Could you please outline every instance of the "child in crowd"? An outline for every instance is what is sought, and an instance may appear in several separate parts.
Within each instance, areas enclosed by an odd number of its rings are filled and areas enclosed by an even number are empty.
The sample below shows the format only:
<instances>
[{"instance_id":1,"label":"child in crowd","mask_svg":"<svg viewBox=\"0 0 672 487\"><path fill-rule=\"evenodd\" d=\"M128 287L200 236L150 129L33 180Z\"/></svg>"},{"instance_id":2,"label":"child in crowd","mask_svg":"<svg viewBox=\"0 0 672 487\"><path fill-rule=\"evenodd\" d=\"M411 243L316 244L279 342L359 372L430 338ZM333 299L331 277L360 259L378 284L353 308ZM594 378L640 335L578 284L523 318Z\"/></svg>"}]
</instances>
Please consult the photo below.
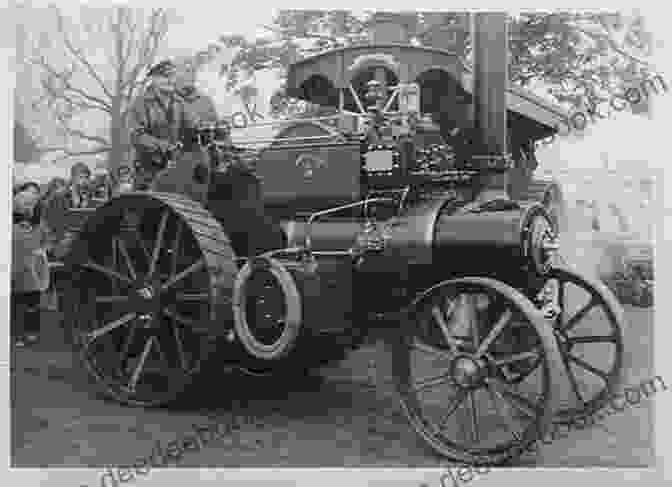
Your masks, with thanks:
<instances>
[{"instance_id":1,"label":"child in crowd","mask_svg":"<svg viewBox=\"0 0 672 487\"><path fill-rule=\"evenodd\" d=\"M35 184L27 184L20 188L14 197L12 245L11 318L11 333L18 347L30 343L36 343L39 339L40 325L40 302L42 294L49 286L49 270L45 251L47 233L42 223L39 191L35 191Z\"/></svg>"},{"instance_id":2,"label":"child in crowd","mask_svg":"<svg viewBox=\"0 0 672 487\"><path fill-rule=\"evenodd\" d=\"M116 175L116 179L112 194L114 196L125 193L132 192L134 189L134 178L132 169L128 166L123 165L118 168Z\"/></svg>"}]
</instances>

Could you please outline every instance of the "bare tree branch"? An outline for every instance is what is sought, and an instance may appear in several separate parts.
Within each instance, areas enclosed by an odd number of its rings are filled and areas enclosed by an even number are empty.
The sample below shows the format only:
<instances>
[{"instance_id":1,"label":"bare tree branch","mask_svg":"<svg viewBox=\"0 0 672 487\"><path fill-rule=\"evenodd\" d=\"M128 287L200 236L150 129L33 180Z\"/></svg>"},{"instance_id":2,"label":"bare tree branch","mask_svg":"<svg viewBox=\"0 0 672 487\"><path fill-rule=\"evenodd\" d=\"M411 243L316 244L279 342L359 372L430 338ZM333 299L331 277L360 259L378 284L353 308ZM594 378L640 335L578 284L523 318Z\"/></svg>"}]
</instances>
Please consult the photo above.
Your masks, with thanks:
<instances>
[{"instance_id":1,"label":"bare tree branch","mask_svg":"<svg viewBox=\"0 0 672 487\"><path fill-rule=\"evenodd\" d=\"M53 105L53 103L60 100L67 104L69 106L75 107L82 111L91 110L97 110L107 114L109 114L109 110L99 105L89 103L81 98L76 99L68 95L66 91L59 91L50 86L48 82L43 79L41 83L45 91L45 92L39 99L35 101L34 105L38 106L46 100L49 104Z\"/></svg>"},{"instance_id":2,"label":"bare tree branch","mask_svg":"<svg viewBox=\"0 0 672 487\"><path fill-rule=\"evenodd\" d=\"M72 43L67 34L65 26L65 22L59 9L55 8L59 30L62 34L65 46L68 52L78 60L84 67L90 75L98 84L102 89L106 96L112 98L113 96L106 86L102 79L90 63L83 54L81 50L76 48Z\"/></svg>"},{"instance_id":3,"label":"bare tree branch","mask_svg":"<svg viewBox=\"0 0 672 487\"><path fill-rule=\"evenodd\" d=\"M145 35L142 43L138 50L139 53L136 65L122 86L122 89L126 89L137 81L142 70L147 66L153 62L160 44L167 31L167 16L165 11L161 9L156 9L152 11L148 22L149 30Z\"/></svg>"},{"instance_id":4,"label":"bare tree branch","mask_svg":"<svg viewBox=\"0 0 672 487\"><path fill-rule=\"evenodd\" d=\"M132 54L132 48L136 42L136 35L138 27L138 23L133 21L129 12L127 12L126 19L126 27L128 32L127 39L126 49L122 59L119 60L119 62L124 64L124 66L127 64Z\"/></svg>"},{"instance_id":5,"label":"bare tree branch","mask_svg":"<svg viewBox=\"0 0 672 487\"><path fill-rule=\"evenodd\" d=\"M36 60L31 60L31 63L38 66L47 71L49 75L63 83L63 90L77 94L90 103L97 105L100 109L109 112L113 109L110 104L101 98L91 95L71 84L70 80L72 73L67 71L63 72L59 72L50 65L44 56L42 56Z\"/></svg>"},{"instance_id":6,"label":"bare tree branch","mask_svg":"<svg viewBox=\"0 0 672 487\"><path fill-rule=\"evenodd\" d=\"M582 27L573 22L571 26L580 32L594 40L607 42L610 48L619 54L628 59L655 71L656 71L655 67L648 62L626 51L621 47L617 43L609 34L598 34ZM600 19L601 24L608 33L614 31L605 23L604 19Z\"/></svg>"},{"instance_id":7,"label":"bare tree branch","mask_svg":"<svg viewBox=\"0 0 672 487\"><path fill-rule=\"evenodd\" d=\"M112 30L114 37L117 68L116 71L116 81L117 87L116 91L118 96L120 95L119 88L124 82L124 75L126 68L126 60L124 56L124 35L122 31L122 19L124 12L123 7L116 7L116 21L113 25Z\"/></svg>"},{"instance_id":8,"label":"bare tree branch","mask_svg":"<svg viewBox=\"0 0 672 487\"><path fill-rule=\"evenodd\" d=\"M60 146L62 147L48 147L42 148L38 151L42 154L50 153L55 152L62 152L69 156L96 155L106 153L111 151L111 147L102 147L90 149L82 150L72 150L67 147Z\"/></svg>"},{"instance_id":9,"label":"bare tree branch","mask_svg":"<svg viewBox=\"0 0 672 487\"><path fill-rule=\"evenodd\" d=\"M55 115L68 135L74 136L87 141L94 142L103 146L109 147L111 145L108 140L100 136L93 135L87 134L81 130L70 127L67 119L61 114Z\"/></svg>"},{"instance_id":10,"label":"bare tree branch","mask_svg":"<svg viewBox=\"0 0 672 487\"><path fill-rule=\"evenodd\" d=\"M103 11L96 29L89 28L89 19L82 20L83 24L70 26L67 16L55 6L52 18L57 25L55 31L56 37L50 40L49 50L35 53L34 59L25 61L40 72L41 88L36 108L46 110L50 116L49 125L59 139L45 140L43 152L64 152L64 157L85 155L108 154L108 161L113 165L128 152L130 147L127 140L129 111L133 98L142 84L141 73L155 58L169 26L169 14L163 9L155 9L146 14L125 6L112 6ZM85 45L79 42L79 37L72 31L73 27L88 33L87 42L102 40L110 46L103 54L100 65L97 58L90 57ZM87 111L103 112L105 120L100 120L100 130L88 123ZM55 48L58 52L56 57L43 54ZM110 70L101 68L102 64L109 65ZM75 123L80 116L84 124ZM79 140L83 145L70 145Z\"/></svg>"}]
</instances>

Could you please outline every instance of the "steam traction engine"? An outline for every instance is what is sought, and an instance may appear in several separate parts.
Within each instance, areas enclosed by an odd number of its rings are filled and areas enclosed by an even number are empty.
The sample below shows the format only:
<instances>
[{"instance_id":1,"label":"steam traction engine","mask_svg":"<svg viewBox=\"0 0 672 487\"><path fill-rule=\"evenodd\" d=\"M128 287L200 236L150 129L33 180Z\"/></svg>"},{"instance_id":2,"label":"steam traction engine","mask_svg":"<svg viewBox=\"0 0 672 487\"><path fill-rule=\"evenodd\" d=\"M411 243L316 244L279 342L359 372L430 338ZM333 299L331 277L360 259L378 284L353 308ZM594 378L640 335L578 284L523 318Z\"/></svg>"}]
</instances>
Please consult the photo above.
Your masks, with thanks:
<instances>
[{"instance_id":1,"label":"steam traction engine","mask_svg":"<svg viewBox=\"0 0 672 487\"><path fill-rule=\"evenodd\" d=\"M542 203L507 198L506 174L516 162L507 154L507 139L517 141L516 151L551 132L553 110L541 110L532 96L507 86L505 77L484 77L483 19L475 39L476 64L470 86L461 60L451 52L400 44L361 46L327 52L292 65L288 80L290 95L339 109L337 115L318 119L287 121L268 147L256 152L240 148L260 141L252 138L233 145L225 124L199 131L200 151L184 154L181 161L161 173L151 192L120 195L101 207L85 223L66 262L73 275L68 312L86 368L105 392L127 405L160 406L182 394L205 365L233 365L254 374L290 373L341 356L330 352L358 346L371 327L382 320L393 328L392 361L393 377L401 404L412 426L434 451L461 462L492 465L515 458L544 432L552 420L566 421L595 412L621 377L622 310L605 287L558 264L557 226ZM254 153L253 165L240 160Z\"/></svg>"}]
</instances>

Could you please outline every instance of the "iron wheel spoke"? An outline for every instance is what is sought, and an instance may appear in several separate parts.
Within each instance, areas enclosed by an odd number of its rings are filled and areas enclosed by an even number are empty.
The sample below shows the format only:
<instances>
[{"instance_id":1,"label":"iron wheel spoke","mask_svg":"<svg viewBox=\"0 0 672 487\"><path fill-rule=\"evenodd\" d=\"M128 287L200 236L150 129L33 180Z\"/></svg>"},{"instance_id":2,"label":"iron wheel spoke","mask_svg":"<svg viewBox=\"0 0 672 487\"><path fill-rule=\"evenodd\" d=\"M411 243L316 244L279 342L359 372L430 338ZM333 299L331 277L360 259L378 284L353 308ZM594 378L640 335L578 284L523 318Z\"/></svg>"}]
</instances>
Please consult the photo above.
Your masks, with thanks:
<instances>
[{"instance_id":1,"label":"iron wheel spoke","mask_svg":"<svg viewBox=\"0 0 672 487\"><path fill-rule=\"evenodd\" d=\"M456 351L458 346L460 345L460 341L454 338L450 332L448 325L445 320L445 319L449 317L455 309L455 305L454 301L450 301L452 305L449 311L444 314L440 308L436 306L432 306L432 315L434 319L440 327L445 340L451 348L452 351Z\"/></svg>"},{"instance_id":2,"label":"iron wheel spoke","mask_svg":"<svg viewBox=\"0 0 672 487\"><path fill-rule=\"evenodd\" d=\"M473 343L474 348L478 349L480 344L480 339L478 327L479 321L479 313L478 309L476 305L476 300L478 299L478 295L474 296L469 296L468 301L473 311L469 313L470 321L471 336Z\"/></svg>"},{"instance_id":3,"label":"iron wheel spoke","mask_svg":"<svg viewBox=\"0 0 672 487\"><path fill-rule=\"evenodd\" d=\"M114 296L95 296L95 302L102 304L120 303L129 302L129 296L116 295Z\"/></svg>"},{"instance_id":4,"label":"iron wheel spoke","mask_svg":"<svg viewBox=\"0 0 672 487\"><path fill-rule=\"evenodd\" d=\"M145 245L145 243L139 230L141 215L137 213L132 213L125 209L122 220L122 234L132 238L137 243L139 248L142 252L147 263L148 264L150 260L150 255Z\"/></svg>"},{"instance_id":5,"label":"iron wheel spoke","mask_svg":"<svg viewBox=\"0 0 672 487\"><path fill-rule=\"evenodd\" d=\"M174 298L176 301L193 302L206 302L210 300L210 294L205 292L203 293L176 293Z\"/></svg>"},{"instance_id":6,"label":"iron wheel spoke","mask_svg":"<svg viewBox=\"0 0 672 487\"><path fill-rule=\"evenodd\" d=\"M147 278L150 279L152 278L156 269L157 264L160 252L162 246L163 238L167 223L170 212L166 210L162 213L161 219L159 223L159 227L155 241Z\"/></svg>"},{"instance_id":7,"label":"iron wheel spoke","mask_svg":"<svg viewBox=\"0 0 672 487\"><path fill-rule=\"evenodd\" d=\"M103 335L108 333L115 329L125 325L137 317L137 313L132 312L126 314L118 319L111 322L106 325L91 332L85 334L85 338L88 344L89 343Z\"/></svg>"},{"instance_id":8,"label":"iron wheel spoke","mask_svg":"<svg viewBox=\"0 0 672 487\"><path fill-rule=\"evenodd\" d=\"M148 264L151 258L150 254L146 247L145 242L137 228L133 228L132 232L141 250L144 255L147 262Z\"/></svg>"},{"instance_id":9,"label":"iron wheel spoke","mask_svg":"<svg viewBox=\"0 0 672 487\"><path fill-rule=\"evenodd\" d=\"M563 331L566 332L572 329L577 323L583 319L588 312L598 304L595 300L591 298L590 302L586 305L578 312L574 316L567 320L567 321L562 328Z\"/></svg>"},{"instance_id":10,"label":"iron wheel spoke","mask_svg":"<svg viewBox=\"0 0 672 487\"><path fill-rule=\"evenodd\" d=\"M559 279L558 280L558 305L561 310L564 310L565 302L565 282Z\"/></svg>"},{"instance_id":11,"label":"iron wheel spoke","mask_svg":"<svg viewBox=\"0 0 672 487\"><path fill-rule=\"evenodd\" d=\"M449 373L445 373L440 375L428 378L414 382L413 386L410 388L414 392L418 392L424 389L434 387L452 380L452 378Z\"/></svg>"},{"instance_id":12,"label":"iron wheel spoke","mask_svg":"<svg viewBox=\"0 0 672 487\"><path fill-rule=\"evenodd\" d=\"M526 415L531 418L536 418L539 416L538 409L534 403L512 388L507 384L500 382L495 379L486 379L486 383L495 389L500 394L503 399L510 398L507 402Z\"/></svg>"},{"instance_id":13,"label":"iron wheel spoke","mask_svg":"<svg viewBox=\"0 0 672 487\"><path fill-rule=\"evenodd\" d=\"M198 324L197 320L187 317L169 308L164 308L163 312L167 316L185 325L190 326L195 326Z\"/></svg>"},{"instance_id":14,"label":"iron wheel spoke","mask_svg":"<svg viewBox=\"0 0 672 487\"><path fill-rule=\"evenodd\" d=\"M128 387L129 390L134 391L145 363L153 344L155 340L155 336L150 336L145 344L143 351L138 363L135 368L129 382Z\"/></svg>"},{"instance_id":15,"label":"iron wheel spoke","mask_svg":"<svg viewBox=\"0 0 672 487\"><path fill-rule=\"evenodd\" d=\"M501 403L506 404L506 401L500 393L488 383L486 386L493 405L494 405L498 415L503 419L507 429L517 442L522 441L522 437L518 432L512 419L511 415L507 414Z\"/></svg>"},{"instance_id":16,"label":"iron wheel spoke","mask_svg":"<svg viewBox=\"0 0 672 487\"><path fill-rule=\"evenodd\" d=\"M161 291L165 291L169 289L181 280L193 273L205 268L205 262L204 258L201 258L195 262L185 269L184 270L168 279L161 287Z\"/></svg>"},{"instance_id":17,"label":"iron wheel spoke","mask_svg":"<svg viewBox=\"0 0 672 487\"><path fill-rule=\"evenodd\" d=\"M457 393L451 398L451 402L449 406L448 411L441 421L439 421L438 425L440 430L444 430L450 418L457 410L467 397L467 392L463 389L459 389Z\"/></svg>"},{"instance_id":18,"label":"iron wheel spoke","mask_svg":"<svg viewBox=\"0 0 672 487\"><path fill-rule=\"evenodd\" d=\"M178 219L176 224L177 228L176 229L175 236L171 250L172 257L171 262L171 275L175 275L177 272L177 265L179 256L179 252L181 249L180 245L181 241L181 237L184 223L179 219Z\"/></svg>"},{"instance_id":19,"label":"iron wheel spoke","mask_svg":"<svg viewBox=\"0 0 672 487\"><path fill-rule=\"evenodd\" d=\"M118 254L117 248L118 248L117 244L116 239L112 238L112 267L114 270L118 270L117 260ZM110 278L113 291L116 293L118 291L118 287L117 282L115 279Z\"/></svg>"},{"instance_id":20,"label":"iron wheel spoke","mask_svg":"<svg viewBox=\"0 0 672 487\"><path fill-rule=\"evenodd\" d=\"M448 352L439 350L416 340L413 343L409 344L409 347L419 350L424 353L437 356L440 358L444 358L449 359L453 357L452 352Z\"/></svg>"},{"instance_id":21,"label":"iron wheel spoke","mask_svg":"<svg viewBox=\"0 0 672 487\"><path fill-rule=\"evenodd\" d=\"M599 335L597 336L583 336L569 337L567 340L573 344L579 344L602 343L614 343L618 340L617 336L613 335Z\"/></svg>"},{"instance_id":22,"label":"iron wheel spoke","mask_svg":"<svg viewBox=\"0 0 672 487\"><path fill-rule=\"evenodd\" d=\"M131 286L132 281L127 277L120 274L116 271L96 263L90 259L81 266L90 269L95 270L108 276L109 277L114 278L127 284Z\"/></svg>"},{"instance_id":23,"label":"iron wheel spoke","mask_svg":"<svg viewBox=\"0 0 672 487\"><path fill-rule=\"evenodd\" d=\"M570 383L572 390L582 407L585 407L586 402L581 395L576 377L569 364L568 354L562 354L562 358L566 373Z\"/></svg>"},{"instance_id":24,"label":"iron wheel spoke","mask_svg":"<svg viewBox=\"0 0 672 487\"><path fill-rule=\"evenodd\" d=\"M123 257L127 267L130 275L133 280L137 280L137 274L125 244L122 239L116 239L119 250Z\"/></svg>"},{"instance_id":25,"label":"iron wheel spoke","mask_svg":"<svg viewBox=\"0 0 672 487\"><path fill-rule=\"evenodd\" d=\"M167 341L169 337L166 336L165 330L162 329L164 333L160 333L155 336L155 343L158 354L162 362L166 365L167 369L173 368L170 360L167 353L163 349L161 344L162 338Z\"/></svg>"},{"instance_id":26,"label":"iron wheel spoke","mask_svg":"<svg viewBox=\"0 0 672 487\"><path fill-rule=\"evenodd\" d=\"M185 353L184 345L182 340L180 336L180 328L177 324L175 319L171 319L171 327L176 344L177 352L181 368L184 372L188 370L188 365Z\"/></svg>"},{"instance_id":27,"label":"iron wheel spoke","mask_svg":"<svg viewBox=\"0 0 672 487\"><path fill-rule=\"evenodd\" d=\"M608 381L608 377L605 372L593 366L581 359L570 353L566 353L567 358L575 363L579 366L589 371L595 375L599 377L606 382Z\"/></svg>"},{"instance_id":28,"label":"iron wheel spoke","mask_svg":"<svg viewBox=\"0 0 672 487\"><path fill-rule=\"evenodd\" d=\"M509 322L512 316L512 312L507 308L502 314L500 318L496 324L495 324L490 332L484 339L481 343L476 353L476 357L480 358L487 350L492 343L497 338L504 328Z\"/></svg>"},{"instance_id":29,"label":"iron wheel spoke","mask_svg":"<svg viewBox=\"0 0 672 487\"><path fill-rule=\"evenodd\" d=\"M536 359L540 357L539 349L535 347L536 351L530 351L518 353L505 358L497 359L492 361L495 366L501 366L529 359Z\"/></svg>"},{"instance_id":30,"label":"iron wheel spoke","mask_svg":"<svg viewBox=\"0 0 672 487\"><path fill-rule=\"evenodd\" d=\"M477 391L473 390L468 393L469 411L471 417L470 428L472 434L471 439L473 444L477 444L480 438L478 424L478 415L476 402L475 395Z\"/></svg>"},{"instance_id":31,"label":"iron wheel spoke","mask_svg":"<svg viewBox=\"0 0 672 487\"><path fill-rule=\"evenodd\" d=\"M134 324L130 327L129 331L124 340L120 354L120 361L121 371L125 373L128 364L127 363L129 356L130 348L132 345L137 329L137 325Z\"/></svg>"}]
</instances>

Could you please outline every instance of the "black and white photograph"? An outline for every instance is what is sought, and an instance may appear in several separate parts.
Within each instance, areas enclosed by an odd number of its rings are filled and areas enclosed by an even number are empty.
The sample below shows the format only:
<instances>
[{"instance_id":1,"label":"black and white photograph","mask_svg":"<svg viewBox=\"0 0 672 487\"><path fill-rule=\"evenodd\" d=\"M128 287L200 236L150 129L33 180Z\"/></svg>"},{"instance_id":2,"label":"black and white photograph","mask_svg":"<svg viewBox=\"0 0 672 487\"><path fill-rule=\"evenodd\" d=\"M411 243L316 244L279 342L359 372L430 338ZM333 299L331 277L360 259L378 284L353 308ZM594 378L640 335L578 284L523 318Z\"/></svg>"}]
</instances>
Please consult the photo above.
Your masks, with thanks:
<instances>
[{"instance_id":1,"label":"black and white photograph","mask_svg":"<svg viewBox=\"0 0 672 487\"><path fill-rule=\"evenodd\" d=\"M660 257L662 197L669 136L660 118L671 108L670 81L663 69L665 21L632 6L615 9L495 10L389 8L291 9L269 4L161 4L12 0L7 11L14 22L11 97L11 233L8 240L9 322L9 464L12 477L34 468L46 473L74 469L71 486L119 487L156 481L167 469L198 469L202 476L241 469L435 469L418 487L457 487L515 469L657 469L662 461L654 412L670 393L672 378L654 365L655 254Z\"/></svg>"}]
</instances>

